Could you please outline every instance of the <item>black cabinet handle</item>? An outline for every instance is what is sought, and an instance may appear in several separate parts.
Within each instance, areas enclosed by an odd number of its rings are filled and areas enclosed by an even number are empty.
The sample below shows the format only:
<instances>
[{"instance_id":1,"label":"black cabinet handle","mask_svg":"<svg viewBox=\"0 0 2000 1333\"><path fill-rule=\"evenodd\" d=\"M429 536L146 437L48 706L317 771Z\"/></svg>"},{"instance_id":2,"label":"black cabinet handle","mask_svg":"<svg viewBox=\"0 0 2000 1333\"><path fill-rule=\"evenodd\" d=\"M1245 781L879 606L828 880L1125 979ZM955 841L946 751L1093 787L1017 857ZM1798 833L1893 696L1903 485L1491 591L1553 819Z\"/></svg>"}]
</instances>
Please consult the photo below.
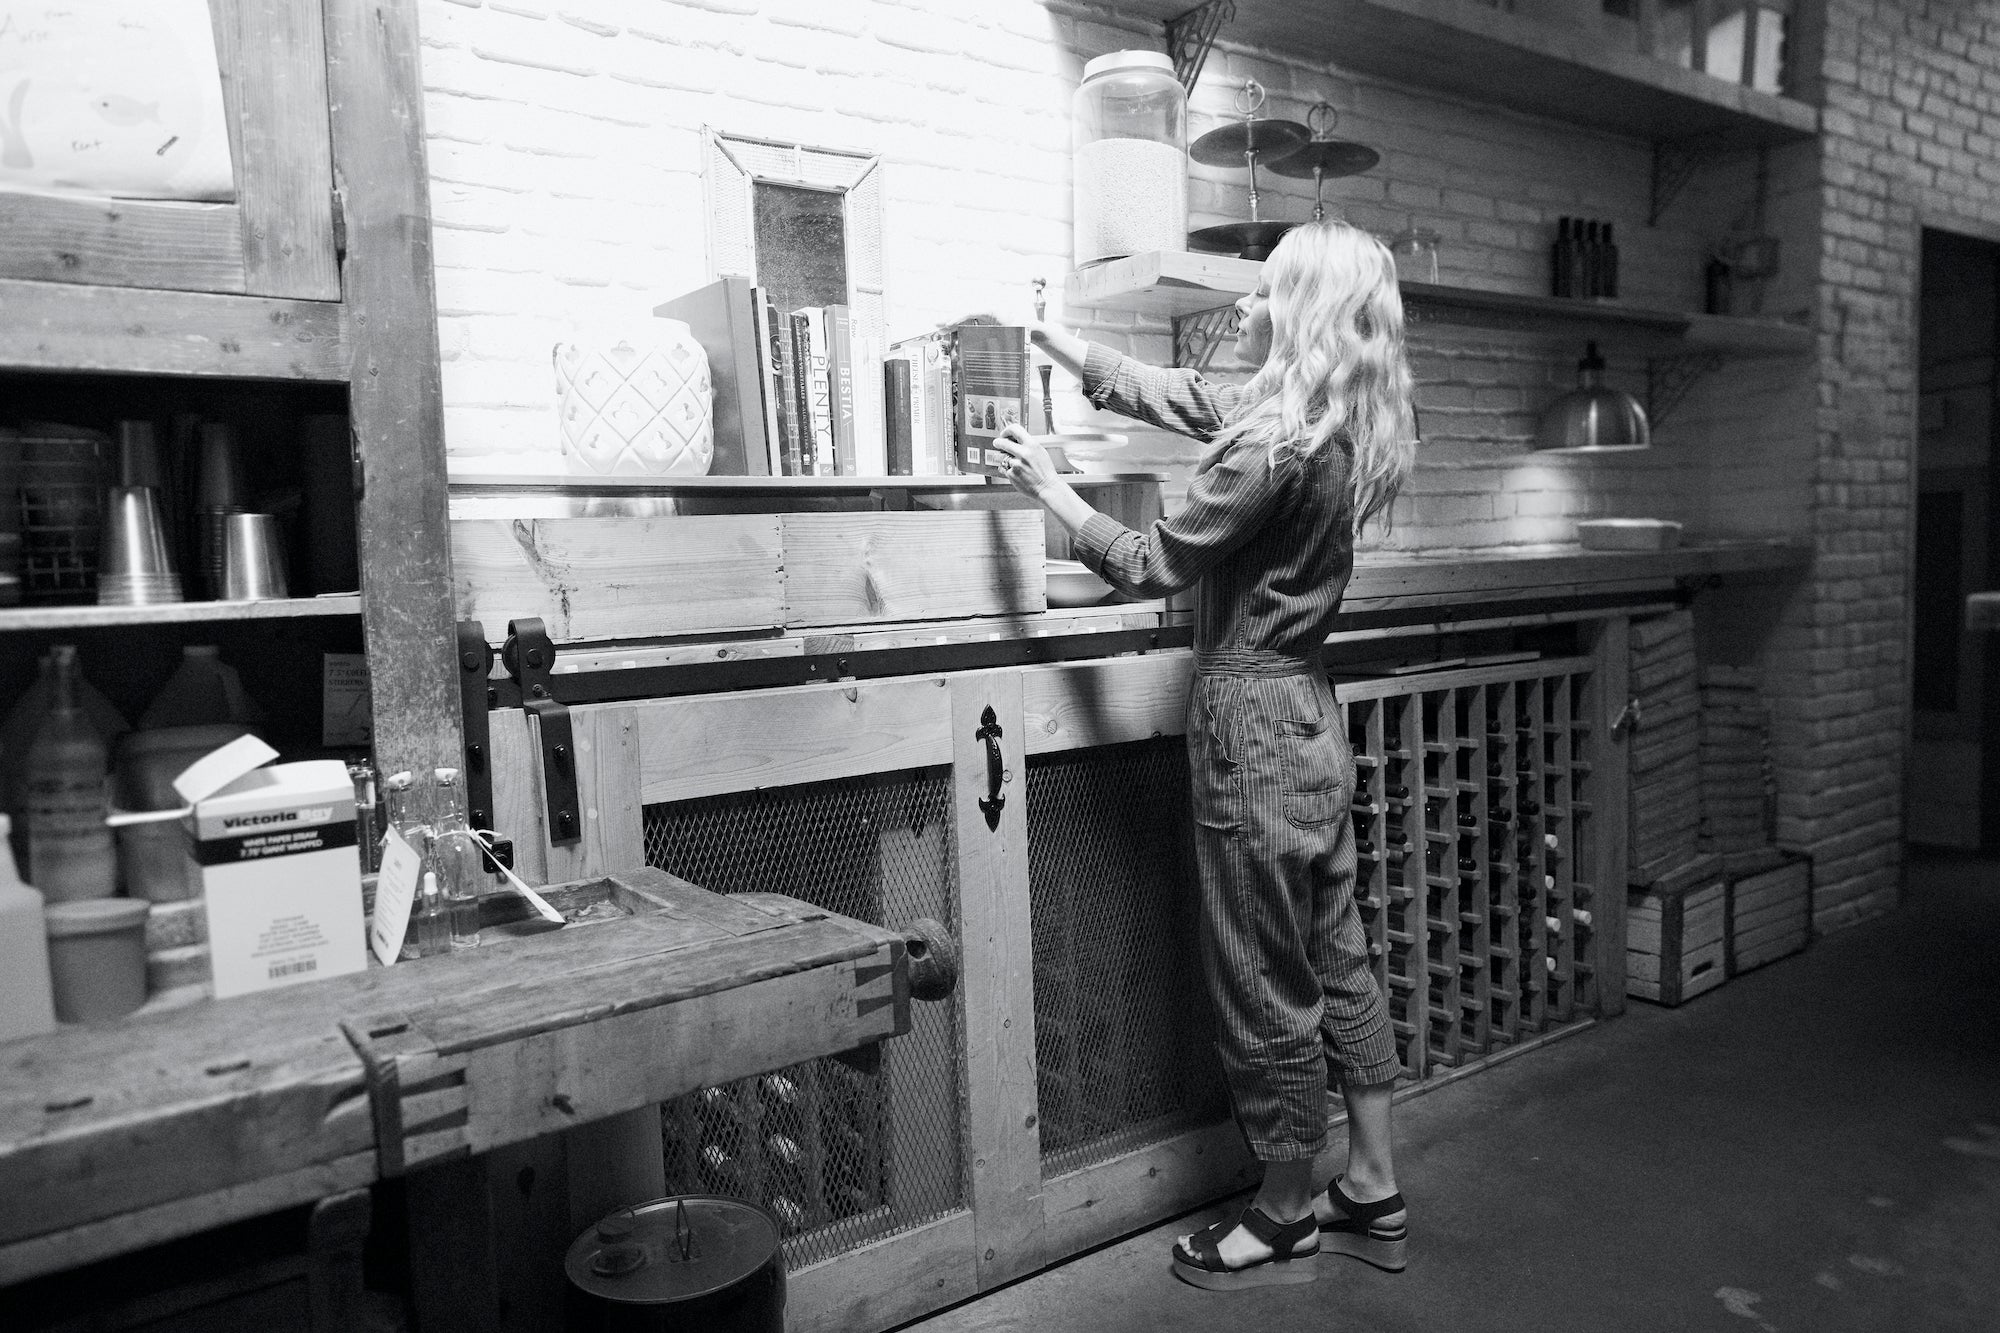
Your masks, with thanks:
<instances>
[{"instance_id":1,"label":"black cabinet handle","mask_svg":"<svg viewBox=\"0 0 2000 1333\"><path fill-rule=\"evenodd\" d=\"M1004 779L1003 758L999 742L1004 733L990 704L982 711L980 728L975 732L975 738L984 741L986 746L988 795L978 801L978 806L984 815L990 830L996 831L1005 802L1001 789Z\"/></svg>"}]
</instances>

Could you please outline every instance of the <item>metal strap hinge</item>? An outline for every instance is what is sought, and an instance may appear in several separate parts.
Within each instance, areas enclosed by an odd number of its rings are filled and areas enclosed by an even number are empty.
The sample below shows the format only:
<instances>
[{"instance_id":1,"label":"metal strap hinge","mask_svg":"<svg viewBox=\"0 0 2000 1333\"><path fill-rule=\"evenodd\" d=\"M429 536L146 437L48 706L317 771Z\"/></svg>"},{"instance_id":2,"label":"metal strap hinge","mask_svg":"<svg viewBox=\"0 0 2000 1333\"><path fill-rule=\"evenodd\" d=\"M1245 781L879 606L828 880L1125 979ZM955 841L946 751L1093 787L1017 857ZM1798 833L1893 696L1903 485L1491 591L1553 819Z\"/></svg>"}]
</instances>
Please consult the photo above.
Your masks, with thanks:
<instances>
[{"instance_id":1,"label":"metal strap hinge","mask_svg":"<svg viewBox=\"0 0 2000 1333\"><path fill-rule=\"evenodd\" d=\"M522 708L536 720L541 756L541 772L546 808L546 836L551 846L580 842L581 826L572 723L567 706L552 697L549 683L557 652L538 616L509 621L508 636L502 650L502 663L521 690Z\"/></svg>"}]
</instances>

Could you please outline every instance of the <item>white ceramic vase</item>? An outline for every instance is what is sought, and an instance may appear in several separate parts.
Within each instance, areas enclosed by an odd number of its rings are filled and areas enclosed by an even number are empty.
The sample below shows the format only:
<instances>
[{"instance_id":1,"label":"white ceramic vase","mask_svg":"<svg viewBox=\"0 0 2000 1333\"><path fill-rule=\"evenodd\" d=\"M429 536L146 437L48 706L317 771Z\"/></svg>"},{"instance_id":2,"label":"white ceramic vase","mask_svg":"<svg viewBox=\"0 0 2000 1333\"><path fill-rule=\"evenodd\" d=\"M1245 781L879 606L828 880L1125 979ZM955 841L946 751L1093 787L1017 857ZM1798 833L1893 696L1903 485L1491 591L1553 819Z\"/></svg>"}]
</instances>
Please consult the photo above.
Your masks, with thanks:
<instances>
[{"instance_id":1,"label":"white ceramic vase","mask_svg":"<svg viewBox=\"0 0 2000 1333\"><path fill-rule=\"evenodd\" d=\"M655 318L640 329L594 341L558 343L554 349L562 452L569 472L586 475L705 476L713 459L712 387L706 354L685 322Z\"/></svg>"}]
</instances>

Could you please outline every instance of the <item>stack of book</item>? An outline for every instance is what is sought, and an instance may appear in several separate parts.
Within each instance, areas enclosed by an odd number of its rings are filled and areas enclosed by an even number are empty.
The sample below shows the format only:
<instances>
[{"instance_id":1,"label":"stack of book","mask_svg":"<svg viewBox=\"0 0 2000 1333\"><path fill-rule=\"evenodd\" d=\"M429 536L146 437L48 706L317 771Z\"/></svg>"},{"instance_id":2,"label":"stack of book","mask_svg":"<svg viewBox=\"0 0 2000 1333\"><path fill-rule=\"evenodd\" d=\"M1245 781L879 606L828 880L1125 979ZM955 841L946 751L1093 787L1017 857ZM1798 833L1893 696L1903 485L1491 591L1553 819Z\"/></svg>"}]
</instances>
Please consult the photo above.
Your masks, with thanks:
<instances>
[{"instance_id":1,"label":"stack of book","mask_svg":"<svg viewBox=\"0 0 2000 1333\"><path fill-rule=\"evenodd\" d=\"M1633 884L1647 884L1691 861L1699 851L1700 809L1700 727L1692 612L1680 611L1632 623L1629 686L1639 708L1629 756L1630 789L1629 862Z\"/></svg>"},{"instance_id":2,"label":"stack of book","mask_svg":"<svg viewBox=\"0 0 2000 1333\"><path fill-rule=\"evenodd\" d=\"M836 304L781 311L763 288L741 277L727 277L654 308L655 315L685 321L708 355L714 395L715 454L712 475L855 477L946 474L957 470L953 462L954 414L948 348L934 337L909 340L885 351L880 340L859 330L848 306Z\"/></svg>"},{"instance_id":3,"label":"stack of book","mask_svg":"<svg viewBox=\"0 0 2000 1333\"><path fill-rule=\"evenodd\" d=\"M1709 665L1699 675L1701 849L1730 856L1762 848L1770 843L1773 831L1768 764L1768 714L1753 669Z\"/></svg>"}]
</instances>

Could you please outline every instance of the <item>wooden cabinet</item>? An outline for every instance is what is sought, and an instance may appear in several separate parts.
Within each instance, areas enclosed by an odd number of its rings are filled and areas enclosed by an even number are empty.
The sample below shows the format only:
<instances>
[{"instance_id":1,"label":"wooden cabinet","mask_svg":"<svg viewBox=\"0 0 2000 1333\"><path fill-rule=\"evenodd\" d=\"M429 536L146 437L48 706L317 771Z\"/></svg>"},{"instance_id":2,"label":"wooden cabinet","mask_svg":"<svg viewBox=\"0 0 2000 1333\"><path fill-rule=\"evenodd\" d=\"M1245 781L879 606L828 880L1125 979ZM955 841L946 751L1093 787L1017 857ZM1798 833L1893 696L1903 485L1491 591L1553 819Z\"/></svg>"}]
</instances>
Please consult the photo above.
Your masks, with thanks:
<instances>
[{"instance_id":1,"label":"wooden cabinet","mask_svg":"<svg viewBox=\"0 0 2000 1333\"><path fill-rule=\"evenodd\" d=\"M242 294L327 301L340 299L338 204L335 200L324 28L320 0L213 0L211 8L236 180L235 201L226 204L127 199L103 200L0 192L0 277L121 287Z\"/></svg>"},{"instance_id":2,"label":"wooden cabinet","mask_svg":"<svg viewBox=\"0 0 2000 1333\"><path fill-rule=\"evenodd\" d=\"M236 166L237 198L231 205L64 199L0 193L0 375L151 377L168 394L175 382L199 381L209 394L228 394L235 383L332 386L344 390L354 452L363 634L370 658L378 759L386 770L456 764L461 760L445 517L444 452L414 0L217 0L212 6ZM212 603L181 608L82 608L0 613L0 629L63 629L91 625L128 627L236 617ZM355 614L345 605L265 606L247 616Z\"/></svg>"},{"instance_id":3,"label":"wooden cabinet","mask_svg":"<svg viewBox=\"0 0 2000 1333\"><path fill-rule=\"evenodd\" d=\"M781 1218L791 1270L790 1328L828 1330L884 1329L1253 1182L1256 1170L1228 1116L1199 998L1182 735L1192 656L1170 649L1092 660L580 705L570 710L585 836L566 847L547 837L535 717L516 709L491 714L498 826L512 833L524 870L561 878L645 862L724 892L774 890L891 929L928 915L943 923L961 956L957 995L925 1007L870 1075L822 1064L701 1091L664 1106L660 1141L636 1149L666 1156L668 1189L747 1194ZM1406 870L1372 872L1365 891L1411 1089L1421 1089L1567 1033L1623 1006L1623 916L1591 895L1623 868L1622 811L1623 743L1612 723L1623 694L1623 614L1600 609L1577 654L1338 687L1350 730L1373 747L1366 800L1383 797L1389 762L1403 762L1443 793L1476 788L1480 835L1492 841L1476 876L1462 875L1457 835L1424 843ZM1518 854L1514 828L1486 833L1512 795L1486 803L1489 758L1543 800Z\"/></svg>"}]
</instances>

